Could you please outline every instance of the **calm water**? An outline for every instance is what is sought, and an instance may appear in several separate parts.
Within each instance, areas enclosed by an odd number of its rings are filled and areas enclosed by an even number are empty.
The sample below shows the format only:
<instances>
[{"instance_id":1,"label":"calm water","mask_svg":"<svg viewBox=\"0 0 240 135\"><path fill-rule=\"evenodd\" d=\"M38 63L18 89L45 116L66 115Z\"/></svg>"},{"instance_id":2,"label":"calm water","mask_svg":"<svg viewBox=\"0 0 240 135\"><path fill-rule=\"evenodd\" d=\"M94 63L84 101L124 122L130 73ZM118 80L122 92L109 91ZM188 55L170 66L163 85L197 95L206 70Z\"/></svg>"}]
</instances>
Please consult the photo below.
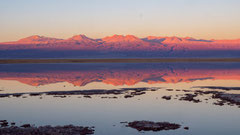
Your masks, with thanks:
<instances>
[{"instance_id":1,"label":"calm water","mask_svg":"<svg viewBox=\"0 0 240 135\"><path fill-rule=\"evenodd\" d=\"M239 127L240 123L240 109L237 105L231 106L230 105L218 106L213 104L218 99L212 99L210 95L204 95L196 97L203 102L197 103L186 101L180 101L178 97L187 93L182 90L192 90L189 93L199 90L196 86L211 86L234 87L240 87L240 63L127 63L103 63L99 64L6 64L0 65L0 94L13 93L29 93L54 91L97 90L109 90L126 88L130 89L124 94L115 95L113 94L105 95L93 94L90 98L86 98L82 95L68 95L64 98L44 94L40 96L30 96L26 94L20 97L11 97L0 98L0 105L1 111L0 116L0 120L14 121L19 125L27 123L38 125L63 125L70 124L86 126L95 126L95 134L98 135L124 135L144 134L153 135L157 134L182 135L190 134L195 135L211 134L224 135L239 135L240 131ZM120 123L124 121L133 121L136 120L165 121L181 124L181 128L176 130L155 132L147 131L141 133ZM124 96L137 88L154 88L156 91L147 90L145 94L135 96L131 98L125 98ZM229 93L240 94L238 90L223 91ZM163 96L172 96L171 100L162 99ZM188 126L191 130L184 130L183 126ZM207 91L212 89L201 89ZM219 92L224 90L217 89Z\"/></svg>"}]
</instances>

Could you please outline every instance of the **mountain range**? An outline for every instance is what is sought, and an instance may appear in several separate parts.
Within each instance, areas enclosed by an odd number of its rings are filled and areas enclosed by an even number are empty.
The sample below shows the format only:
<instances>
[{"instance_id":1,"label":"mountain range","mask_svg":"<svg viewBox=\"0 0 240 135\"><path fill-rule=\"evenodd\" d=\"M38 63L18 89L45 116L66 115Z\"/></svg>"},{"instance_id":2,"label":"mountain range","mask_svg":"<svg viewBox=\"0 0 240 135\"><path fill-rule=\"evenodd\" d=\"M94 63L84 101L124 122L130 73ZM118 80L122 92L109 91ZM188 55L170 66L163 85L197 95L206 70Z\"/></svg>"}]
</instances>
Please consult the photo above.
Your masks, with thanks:
<instances>
[{"instance_id":1,"label":"mountain range","mask_svg":"<svg viewBox=\"0 0 240 135\"><path fill-rule=\"evenodd\" d=\"M0 58L45 58L49 57L66 58L97 58L102 57L104 58L115 57L119 58L124 57L164 57L240 57L240 39L232 40L211 40L197 39L189 37L182 38L180 37L163 37L149 36L145 38L139 38L133 35L114 35L99 39L90 38L84 35L76 35L70 38L66 39L59 39L35 35L28 37L24 38L17 41L0 43Z\"/></svg>"}]
</instances>

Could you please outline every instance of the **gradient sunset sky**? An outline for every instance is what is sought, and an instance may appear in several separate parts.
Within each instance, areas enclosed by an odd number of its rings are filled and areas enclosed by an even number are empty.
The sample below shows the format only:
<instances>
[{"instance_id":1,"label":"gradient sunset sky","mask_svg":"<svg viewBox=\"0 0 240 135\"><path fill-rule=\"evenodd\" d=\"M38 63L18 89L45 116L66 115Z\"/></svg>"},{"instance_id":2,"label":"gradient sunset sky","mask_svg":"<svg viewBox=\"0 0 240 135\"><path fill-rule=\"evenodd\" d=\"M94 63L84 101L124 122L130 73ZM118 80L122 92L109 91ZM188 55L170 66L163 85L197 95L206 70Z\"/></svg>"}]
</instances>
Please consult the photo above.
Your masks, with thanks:
<instances>
[{"instance_id":1,"label":"gradient sunset sky","mask_svg":"<svg viewBox=\"0 0 240 135\"><path fill-rule=\"evenodd\" d=\"M84 34L92 38L100 38L115 34L121 34L125 35L130 34L140 37L153 36L177 36L184 37L188 36L197 38L210 39L235 39L240 38L240 0L0 0L0 42L11 41L17 40L21 38L33 35L40 35L61 38L68 38L74 35L80 34Z\"/></svg>"}]
</instances>

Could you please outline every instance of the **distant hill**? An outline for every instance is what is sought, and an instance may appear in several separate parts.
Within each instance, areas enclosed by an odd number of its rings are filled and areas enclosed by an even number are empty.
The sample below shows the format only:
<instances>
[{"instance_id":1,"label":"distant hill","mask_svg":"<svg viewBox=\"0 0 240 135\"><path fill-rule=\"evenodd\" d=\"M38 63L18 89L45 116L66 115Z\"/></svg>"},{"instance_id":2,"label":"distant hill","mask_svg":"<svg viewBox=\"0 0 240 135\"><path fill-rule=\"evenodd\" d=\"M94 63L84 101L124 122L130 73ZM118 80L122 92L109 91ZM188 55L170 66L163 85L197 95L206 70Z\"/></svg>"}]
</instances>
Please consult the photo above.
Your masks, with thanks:
<instances>
[{"instance_id":1,"label":"distant hill","mask_svg":"<svg viewBox=\"0 0 240 135\"><path fill-rule=\"evenodd\" d=\"M76 35L70 38L66 39L59 39L35 35L28 37L24 38L17 41L11 42L0 43L0 58L120 58L153 57L240 57L240 39L232 40L212 40L196 39L189 37L182 38L180 37L161 37L149 36L145 38L139 38L135 36L131 35L115 35L107 37L100 39L93 39L88 37L84 35Z\"/></svg>"}]
</instances>

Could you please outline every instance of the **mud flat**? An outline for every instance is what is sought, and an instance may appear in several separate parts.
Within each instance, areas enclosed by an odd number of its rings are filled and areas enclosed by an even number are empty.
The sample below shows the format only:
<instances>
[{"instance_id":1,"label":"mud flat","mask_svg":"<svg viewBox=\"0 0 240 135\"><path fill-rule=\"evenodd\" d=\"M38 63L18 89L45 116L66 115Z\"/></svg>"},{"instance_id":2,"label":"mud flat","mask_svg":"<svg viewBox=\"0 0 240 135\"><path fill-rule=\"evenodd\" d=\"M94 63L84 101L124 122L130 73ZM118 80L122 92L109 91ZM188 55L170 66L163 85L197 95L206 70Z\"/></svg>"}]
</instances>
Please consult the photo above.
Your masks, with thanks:
<instances>
[{"instance_id":1,"label":"mud flat","mask_svg":"<svg viewBox=\"0 0 240 135\"><path fill-rule=\"evenodd\" d=\"M208 103L208 100L213 100L213 99L217 100L213 102L213 105L217 105L221 106L226 105L234 106L235 105L239 107L240 109L240 94L227 93L223 91L218 91L214 89L226 90L226 91L233 90L238 90L239 87L213 87L213 88L213 90L204 91L202 90L194 90L196 91L190 90L174 90L177 91L181 91L186 93L184 94L177 94L174 99L176 99L180 101L186 101L190 102L197 103L203 102L203 100L197 99L201 97L205 98L206 103ZM162 96L162 99L169 100L173 99L172 98L172 96ZM203 87L208 89L212 88L212 87Z\"/></svg>"},{"instance_id":2,"label":"mud flat","mask_svg":"<svg viewBox=\"0 0 240 135\"><path fill-rule=\"evenodd\" d=\"M234 94L222 93L219 93L215 94L211 97L214 98L219 99L221 100L213 104L217 105L221 105L220 106L224 105L224 103L227 103L229 105L238 105L240 109L240 94Z\"/></svg>"},{"instance_id":3,"label":"mud flat","mask_svg":"<svg viewBox=\"0 0 240 135\"><path fill-rule=\"evenodd\" d=\"M59 126L53 127L49 125L45 126L36 127L29 124L25 124L19 127L15 126L6 127L8 126L2 127L0 129L0 135L87 135L94 134L94 130L93 127L89 127L75 126L71 125Z\"/></svg>"},{"instance_id":4,"label":"mud flat","mask_svg":"<svg viewBox=\"0 0 240 135\"><path fill-rule=\"evenodd\" d=\"M185 94L185 96L180 98L179 100L183 100L192 102L197 103L202 102L198 99L195 99L195 97L199 96L196 94Z\"/></svg>"},{"instance_id":5,"label":"mud flat","mask_svg":"<svg viewBox=\"0 0 240 135\"><path fill-rule=\"evenodd\" d=\"M185 94L185 97L182 97L178 100L183 100L192 102L196 103L203 102L198 99L195 99L195 97L198 97L200 95L208 95L210 94L212 99L217 99L219 100L215 102L212 104L221 106L226 105L232 105L230 106L237 105L240 109L240 94L233 94L227 93L220 91L215 91L215 89L226 90L238 90L239 87L204 87L202 88L206 88L210 89L213 88L213 90L207 91L198 90L193 93L195 94L188 94L190 93Z\"/></svg>"},{"instance_id":6,"label":"mud flat","mask_svg":"<svg viewBox=\"0 0 240 135\"><path fill-rule=\"evenodd\" d=\"M236 105L240 108L240 94L232 94L218 91L214 91L216 89L225 90L229 91L227 90L238 90L240 87L206 87L209 89L213 89L213 91L204 91L199 90L194 93L197 94L198 96L198 94L202 95L207 94L212 94L212 98L214 99L218 99L220 101L215 102L214 105L218 105L222 106L226 104L231 106ZM206 88L205 86L204 88Z\"/></svg>"},{"instance_id":7,"label":"mud flat","mask_svg":"<svg viewBox=\"0 0 240 135\"><path fill-rule=\"evenodd\" d=\"M141 95L146 94L147 91L155 91L162 88L156 87L149 88L145 87L141 87L143 88L126 88L118 89L106 90L102 89L96 90L97 89L91 90L84 90L66 91L54 91L44 92L26 93L14 93L4 94L0 94L0 98L11 97L20 97L23 95L36 96L40 96L44 94L46 95L50 95L54 97L59 97L64 98L68 97L66 95L70 96L71 95L82 95L86 98L91 98L91 95L126 95L123 97L128 98L132 98L132 97Z\"/></svg>"},{"instance_id":8,"label":"mud flat","mask_svg":"<svg viewBox=\"0 0 240 135\"><path fill-rule=\"evenodd\" d=\"M136 129L139 131L155 131L170 130L175 130L180 128L181 126L181 125L173 123L165 122L160 122L144 121L132 121L134 122L130 122L125 126L130 127Z\"/></svg>"}]
</instances>

